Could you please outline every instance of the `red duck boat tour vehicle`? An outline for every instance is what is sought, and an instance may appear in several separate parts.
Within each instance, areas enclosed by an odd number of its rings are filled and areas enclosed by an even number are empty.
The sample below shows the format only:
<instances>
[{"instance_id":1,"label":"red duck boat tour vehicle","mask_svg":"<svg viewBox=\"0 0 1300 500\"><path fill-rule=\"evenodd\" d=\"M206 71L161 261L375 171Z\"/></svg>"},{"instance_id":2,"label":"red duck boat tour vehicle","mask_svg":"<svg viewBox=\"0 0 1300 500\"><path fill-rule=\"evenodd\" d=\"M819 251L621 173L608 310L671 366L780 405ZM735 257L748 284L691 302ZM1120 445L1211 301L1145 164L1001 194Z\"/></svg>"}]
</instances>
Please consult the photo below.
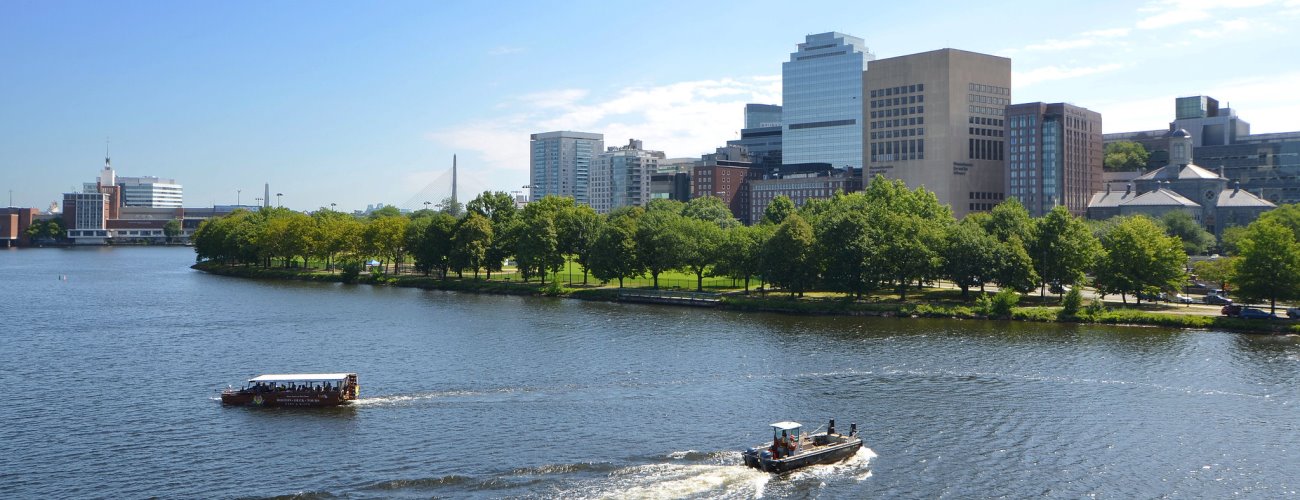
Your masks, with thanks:
<instances>
[{"instance_id":1,"label":"red duck boat tour vehicle","mask_svg":"<svg viewBox=\"0 0 1300 500\"><path fill-rule=\"evenodd\" d=\"M773 431L773 438L770 446L766 443L743 451L743 457L746 465L767 472L783 473L811 465L836 463L853 456L862 446L862 440L857 434L856 423L852 424L848 435L836 434L835 421L831 419L826 432L810 434L802 434L802 424L788 421L771 424Z\"/></svg>"},{"instance_id":2,"label":"red duck boat tour vehicle","mask_svg":"<svg viewBox=\"0 0 1300 500\"><path fill-rule=\"evenodd\" d=\"M277 407L321 407L345 405L358 397L359 386L356 373L324 373L322 374L267 374L250 379L241 389L228 388L221 393L221 400L224 405Z\"/></svg>"}]
</instances>

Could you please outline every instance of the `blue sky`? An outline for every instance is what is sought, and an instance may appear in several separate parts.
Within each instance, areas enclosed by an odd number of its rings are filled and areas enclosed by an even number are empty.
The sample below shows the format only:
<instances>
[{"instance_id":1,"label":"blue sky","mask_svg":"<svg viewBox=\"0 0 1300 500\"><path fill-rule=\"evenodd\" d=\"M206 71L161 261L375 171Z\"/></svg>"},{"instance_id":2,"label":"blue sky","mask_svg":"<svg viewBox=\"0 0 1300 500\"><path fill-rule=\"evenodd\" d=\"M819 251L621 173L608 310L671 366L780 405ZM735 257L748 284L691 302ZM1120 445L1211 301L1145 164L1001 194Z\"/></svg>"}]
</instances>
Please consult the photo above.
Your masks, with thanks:
<instances>
[{"instance_id":1,"label":"blue sky","mask_svg":"<svg viewBox=\"0 0 1300 500\"><path fill-rule=\"evenodd\" d=\"M268 181L287 207L303 210L334 204L349 211L376 202L417 207L441 197L453 153L459 155L462 192L519 190L528 180L528 133L555 130L603 132L609 145L635 138L674 157L697 157L737 136L745 102L780 103L780 65L805 35L834 30L862 37L878 58L949 47L1010 57L1013 62L1013 102L1068 101L1103 113L1106 132L1164 128L1172 117L1175 96L1206 94L1228 102L1258 133L1300 130L1300 39L1296 38L1300 0L1004 2L982 9L969 2L819 2L811 9L788 2L463 2L91 2L6 0L0 3L0 197L12 190L14 205L43 207L96 176L108 137L118 175L170 177L185 185L186 206L253 202Z\"/></svg>"}]
</instances>

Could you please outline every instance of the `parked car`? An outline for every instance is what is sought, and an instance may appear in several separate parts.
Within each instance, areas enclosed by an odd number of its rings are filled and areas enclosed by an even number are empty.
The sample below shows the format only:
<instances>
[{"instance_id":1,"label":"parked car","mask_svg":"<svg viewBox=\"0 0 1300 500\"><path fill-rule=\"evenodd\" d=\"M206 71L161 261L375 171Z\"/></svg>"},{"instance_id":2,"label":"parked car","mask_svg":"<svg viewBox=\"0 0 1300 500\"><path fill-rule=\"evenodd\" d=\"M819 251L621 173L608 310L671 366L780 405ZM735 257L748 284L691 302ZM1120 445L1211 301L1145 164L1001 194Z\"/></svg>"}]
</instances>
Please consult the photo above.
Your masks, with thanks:
<instances>
[{"instance_id":1,"label":"parked car","mask_svg":"<svg viewBox=\"0 0 1300 500\"><path fill-rule=\"evenodd\" d=\"M1233 301L1224 296L1217 294L1211 293L1204 296L1204 303L1208 304L1221 305L1231 305Z\"/></svg>"},{"instance_id":2,"label":"parked car","mask_svg":"<svg viewBox=\"0 0 1300 500\"><path fill-rule=\"evenodd\" d=\"M1288 318L1295 319L1300 319L1300 308L1296 307L1286 308L1286 313Z\"/></svg>"},{"instance_id":3,"label":"parked car","mask_svg":"<svg viewBox=\"0 0 1300 500\"><path fill-rule=\"evenodd\" d=\"M1242 306L1238 305L1230 304L1226 304L1221 309L1221 314L1225 316L1234 317L1238 316L1242 310Z\"/></svg>"},{"instance_id":4,"label":"parked car","mask_svg":"<svg viewBox=\"0 0 1300 500\"><path fill-rule=\"evenodd\" d=\"M1137 294L1139 299L1146 301L1161 301L1166 300L1165 294L1161 293L1156 293L1140 292Z\"/></svg>"},{"instance_id":5,"label":"parked car","mask_svg":"<svg viewBox=\"0 0 1300 500\"><path fill-rule=\"evenodd\" d=\"M1277 319L1274 315L1268 312L1254 308L1247 307L1241 309L1237 315L1237 317L1244 319Z\"/></svg>"},{"instance_id":6,"label":"parked car","mask_svg":"<svg viewBox=\"0 0 1300 500\"><path fill-rule=\"evenodd\" d=\"M1175 302L1185 304L1190 304L1196 302L1191 297L1181 294L1174 294L1172 301Z\"/></svg>"}]
</instances>

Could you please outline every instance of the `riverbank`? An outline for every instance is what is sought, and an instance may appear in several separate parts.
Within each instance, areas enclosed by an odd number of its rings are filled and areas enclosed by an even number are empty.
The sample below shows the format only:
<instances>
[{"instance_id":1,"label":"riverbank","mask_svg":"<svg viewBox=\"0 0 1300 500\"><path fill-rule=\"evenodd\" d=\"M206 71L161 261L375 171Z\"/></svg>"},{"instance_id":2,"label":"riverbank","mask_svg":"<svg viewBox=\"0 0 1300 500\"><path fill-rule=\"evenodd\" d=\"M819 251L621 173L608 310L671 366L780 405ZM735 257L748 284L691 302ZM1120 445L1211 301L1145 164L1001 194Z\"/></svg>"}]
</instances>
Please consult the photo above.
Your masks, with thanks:
<instances>
[{"instance_id":1,"label":"riverbank","mask_svg":"<svg viewBox=\"0 0 1300 500\"><path fill-rule=\"evenodd\" d=\"M835 297L815 297L793 298L781 293L762 294L734 292L718 294L718 307L729 310L791 314L937 318L1150 326L1197 329L1217 329L1258 334L1300 334L1300 322L1281 320L1251 320L1204 314L1178 314L1127 308L1082 308L1073 315L1064 314L1061 307L1050 305L1013 307L1009 316L992 316L979 313L973 303L948 300L902 301L875 297L865 300ZM414 275L375 275L363 273L351 279L341 274L314 270L228 266L209 261L193 264L193 269L213 274L250 279L348 283L418 288L430 290L506 295L543 296L605 301L630 301L620 296L625 292L641 289L620 289L616 287L594 287L570 288L555 282L546 283L448 278L444 279Z\"/></svg>"}]
</instances>

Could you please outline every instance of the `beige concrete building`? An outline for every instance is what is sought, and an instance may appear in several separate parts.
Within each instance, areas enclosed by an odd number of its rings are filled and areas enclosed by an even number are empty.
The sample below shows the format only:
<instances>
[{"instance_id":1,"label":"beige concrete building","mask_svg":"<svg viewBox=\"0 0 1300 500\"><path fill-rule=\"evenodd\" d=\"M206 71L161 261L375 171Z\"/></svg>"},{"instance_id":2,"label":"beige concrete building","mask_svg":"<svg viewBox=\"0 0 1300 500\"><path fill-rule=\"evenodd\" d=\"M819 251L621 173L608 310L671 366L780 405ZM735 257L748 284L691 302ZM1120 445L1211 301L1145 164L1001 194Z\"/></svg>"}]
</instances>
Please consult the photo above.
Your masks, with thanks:
<instances>
[{"instance_id":1,"label":"beige concrete building","mask_svg":"<svg viewBox=\"0 0 1300 500\"><path fill-rule=\"evenodd\" d=\"M940 201L949 205L958 219L973 211L983 211L1005 198L1005 109L1010 104L1011 61L1007 58L952 49L934 51L870 61L864 76L864 163L867 167L866 182L877 174L904 181L911 188L922 187L935 193Z\"/></svg>"}]
</instances>

